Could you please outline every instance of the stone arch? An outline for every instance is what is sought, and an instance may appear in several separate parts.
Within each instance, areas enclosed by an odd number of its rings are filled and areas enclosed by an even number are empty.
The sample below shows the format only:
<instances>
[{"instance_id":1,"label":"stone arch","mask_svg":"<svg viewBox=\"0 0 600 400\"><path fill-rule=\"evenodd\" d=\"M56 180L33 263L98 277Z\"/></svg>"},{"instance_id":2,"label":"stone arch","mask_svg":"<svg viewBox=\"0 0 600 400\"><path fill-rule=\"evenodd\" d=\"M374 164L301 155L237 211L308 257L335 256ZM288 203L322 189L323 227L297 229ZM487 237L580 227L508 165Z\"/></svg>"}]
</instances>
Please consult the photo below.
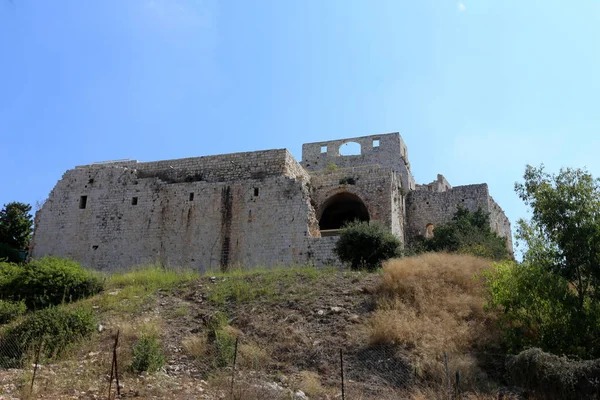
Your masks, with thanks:
<instances>
[{"instance_id":1,"label":"stone arch","mask_svg":"<svg viewBox=\"0 0 600 400\"><path fill-rule=\"evenodd\" d=\"M357 195L347 192L342 192L333 195L324 202L319 209L319 227L321 231L326 230L336 230L341 228L346 222L350 222L355 220L366 221L370 220L369 212L364 202Z\"/></svg>"},{"instance_id":2,"label":"stone arch","mask_svg":"<svg viewBox=\"0 0 600 400\"><path fill-rule=\"evenodd\" d=\"M338 154L342 156L359 155L361 154L361 145L360 143L349 141L351 142L346 142L341 145L340 146L338 150Z\"/></svg>"}]
</instances>

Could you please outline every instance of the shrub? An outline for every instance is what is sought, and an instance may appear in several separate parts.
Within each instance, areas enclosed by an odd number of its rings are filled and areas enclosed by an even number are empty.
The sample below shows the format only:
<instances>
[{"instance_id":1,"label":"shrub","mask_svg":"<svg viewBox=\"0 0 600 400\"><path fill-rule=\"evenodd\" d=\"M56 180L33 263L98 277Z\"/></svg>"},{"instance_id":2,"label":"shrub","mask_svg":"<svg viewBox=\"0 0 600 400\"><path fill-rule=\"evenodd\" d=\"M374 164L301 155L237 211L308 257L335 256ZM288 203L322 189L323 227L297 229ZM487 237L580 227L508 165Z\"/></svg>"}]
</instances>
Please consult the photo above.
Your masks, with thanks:
<instances>
[{"instance_id":1,"label":"shrub","mask_svg":"<svg viewBox=\"0 0 600 400\"><path fill-rule=\"evenodd\" d=\"M363 269L371 271L376 269L381 266L382 261L401 255L400 250L400 240L382 226L376 223L372 223L361 221L347 223L341 231L340 236L335 248L336 253L342 262L350 264L351 268L356 270Z\"/></svg>"},{"instance_id":2,"label":"shrub","mask_svg":"<svg viewBox=\"0 0 600 400\"><path fill-rule=\"evenodd\" d=\"M76 262L55 257L45 257L21 266L8 263L0 263L0 299L14 301L24 301L29 309L38 309L60 304L64 302L70 302L91 296L102 290L103 283L97 274L84 269Z\"/></svg>"},{"instance_id":3,"label":"shrub","mask_svg":"<svg viewBox=\"0 0 600 400\"><path fill-rule=\"evenodd\" d=\"M509 384L521 386L533 391L545 399L572 399L597 398L600 394L600 360L579 361L546 353L537 348L531 348L515 356L509 356L506 362Z\"/></svg>"},{"instance_id":4,"label":"shrub","mask_svg":"<svg viewBox=\"0 0 600 400\"><path fill-rule=\"evenodd\" d=\"M497 260L506 259L508 255L505 239L499 236L491 230L489 216L490 215L479 209L473 213L463 206L458 206L457 210L454 215L451 221L435 227L434 234L432 238L419 237L413 240L410 246L414 253L420 253L426 251L434 251L438 252L442 251L473 255Z\"/></svg>"},{"instance_id":5,"label":"shrub","mask_svg":"<svg viewBox=\"0 0 600 400\"><path fill-rule=\"evenodd\" d=\"M133 346L133 358L131 368L133 372L156 372L165 364L165 357L162 351L161 344L156 334L143 334L135 343Z\"/></svg>"},{"instance_id":6,"label":"shrub","mask_svg":"<svg viewBox=\"0 0 600 400\"><path fill-rule=\"evenodd\" d=\"M600 335L600 310L598 306L591 303L584 304L582 312L576 312L577 297L566 279L544 268L526 262L522 264L507 261L494 264L492 270L484 273L485 279L489 294L487 309L499 311L499 321L508 351L517 352L532 346L540 347L545 351L570 354L588 358L600 356L600 345L597 339Z\"/></svg>"},{"instance_id":7,"label":"shrub","mask_svg":"<svg viewBox=\"0 0 600 400\"><path fill-rule=\"evenodd\" d=\"M13 302L0 300L0 324L5 324L11 321L24 314L27 309L24 302Z\"/></svg>"},{"instance_id":8,"label":"shrub","mask_svg":"<svg viewBox=\"0 0 600 400\"><path fill-rule=\"evenodd\" d=\"M58 358L73 344L84 338L89 337L95 328L96 322L91 310L83 308L69 310L59 307L50 307L30 314L20 322L6 328L0 338L0 367L17 367L21 365L27 352L42 341L42 356L48 358Z\"/></svg>"}]
</instances>

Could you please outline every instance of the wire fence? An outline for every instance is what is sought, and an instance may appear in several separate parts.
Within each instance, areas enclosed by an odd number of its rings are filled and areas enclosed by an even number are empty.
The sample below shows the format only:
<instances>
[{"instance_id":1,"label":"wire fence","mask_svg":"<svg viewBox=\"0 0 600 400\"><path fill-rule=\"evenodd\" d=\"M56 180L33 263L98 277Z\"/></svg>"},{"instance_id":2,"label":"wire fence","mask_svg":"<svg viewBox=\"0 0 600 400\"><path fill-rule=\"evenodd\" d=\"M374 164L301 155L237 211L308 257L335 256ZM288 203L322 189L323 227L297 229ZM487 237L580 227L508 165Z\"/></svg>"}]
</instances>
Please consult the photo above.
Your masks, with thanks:
<instances>
[{"instance_id":1,"label":"wire fence","mask_svg":"<svg viewBox=\"0 0 600 400\"><path fill-rule=\"evenodd\" d=\"M386 345L328 348L313 356L310 348L304 349L310 360L300 365L280 362L250 341L239 338L213 336L205 340L183 342L180 349L162 347L157 351L147 348L144 354L132 355L130 343L122 343L120 330L103 342L104 348L89 352L84 339L79 341L78 349L63 347L50 336L30 341L26 347L13 338L0 337L0 399L47 398L80 398L113 399L121 397L149 397L165 396L176 399L192 398L249 400L262 399L343 399L387 399L410 398L465 399L474 388L472 382L462 379L467 372L453 367L451 355L440 354L437 361L441 374L429 377L409 362L397 347ZM154 374L131 370L132 357L145 357L146 366L163 356L160 368ZM161 384L178 382L175 390ZM503 364L503 355L493 357L498 364ZM188 389L186 393L177 392L183 384ZM496 398L495 394L479 399Z\"/></svg>"}]
</instances>

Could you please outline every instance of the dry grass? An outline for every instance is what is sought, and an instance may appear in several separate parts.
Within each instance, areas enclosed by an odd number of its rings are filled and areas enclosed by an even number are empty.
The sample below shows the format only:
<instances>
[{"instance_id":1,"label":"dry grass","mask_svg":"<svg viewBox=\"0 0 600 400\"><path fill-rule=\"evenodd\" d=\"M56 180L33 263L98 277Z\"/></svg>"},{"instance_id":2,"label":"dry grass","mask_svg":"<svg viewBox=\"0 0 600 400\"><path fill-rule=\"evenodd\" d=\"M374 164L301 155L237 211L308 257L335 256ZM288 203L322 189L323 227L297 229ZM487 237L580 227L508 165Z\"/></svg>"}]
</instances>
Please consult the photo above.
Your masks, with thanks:
<instances>
[{"instance_id":1,"label":"dry grass","mask_svg":"<svg viewBox=\"0 0 600 400\"><path fill-rule=\"evenodd\" d=\"M491 317L484 313L484 288L477 276L490 265L488 260L471 256L440 253L431 253L419 256L390 261L384 266L382 280L377 292L377 307L368 324L371 344L395 344L406 350L410 360L422 376L441 384L445 378L445 368L442 362L444 353L448 354L450 371L461 371L461 381L468 387L486 381L485 375L477 366L476 360L468 354L474 350L486 348L498 342L498 335Z\"/></svg>"},{"instance_id":2,"label":"dry grass","mask_svg":"<svg viewBox=\"0 0 600 400\"><path fill-rule=\"evenodd\" d=\"M258 371L267 368L267 367L271 361L271 357L269 356L269 352L263 347L253 342L248 343L244 343L240 344L238 352L239 356L239 367Z\"/></svg>"}]
</instances>

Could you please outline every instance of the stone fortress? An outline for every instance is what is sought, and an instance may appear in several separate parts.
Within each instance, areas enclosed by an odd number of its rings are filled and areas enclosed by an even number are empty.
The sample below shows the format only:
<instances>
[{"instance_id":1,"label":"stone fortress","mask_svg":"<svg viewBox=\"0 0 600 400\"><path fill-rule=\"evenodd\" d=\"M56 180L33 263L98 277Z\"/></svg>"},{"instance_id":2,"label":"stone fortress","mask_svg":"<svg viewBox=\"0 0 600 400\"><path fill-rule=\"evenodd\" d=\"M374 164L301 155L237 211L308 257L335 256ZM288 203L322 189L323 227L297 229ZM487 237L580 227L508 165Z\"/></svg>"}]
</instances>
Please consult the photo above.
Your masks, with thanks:
<instances>
[{"instance_id":1,"label":"stone fortress","mask_svg":"<svg viewBox=\"0 0 600 400\"><path fill-rule=\"evenodd\" d=\"M300 163L285 149L249 152L152 162L118 161L79 166L66 172L36 215L34 236L29 253L34 257L53 255L70 258L97 269L118 270L138 264L156 262L167 265L206 270L238 265L263 266L298 264L338 264L333 251L340 227L348 220L379 221L404 243L418 235L431 235L435 226L451 219L459 204L473 211L480 207L490 214L491 228L506 240L508 249L512 253L511 225L502 210L489 194L487 183L452 187L442 175L428 185L416 185L412 175L406 145L398 133L369 136L304 144ZM350 142L361 149L354 155L340 156L340 148Z\"/></svg>"}]
</instances>

